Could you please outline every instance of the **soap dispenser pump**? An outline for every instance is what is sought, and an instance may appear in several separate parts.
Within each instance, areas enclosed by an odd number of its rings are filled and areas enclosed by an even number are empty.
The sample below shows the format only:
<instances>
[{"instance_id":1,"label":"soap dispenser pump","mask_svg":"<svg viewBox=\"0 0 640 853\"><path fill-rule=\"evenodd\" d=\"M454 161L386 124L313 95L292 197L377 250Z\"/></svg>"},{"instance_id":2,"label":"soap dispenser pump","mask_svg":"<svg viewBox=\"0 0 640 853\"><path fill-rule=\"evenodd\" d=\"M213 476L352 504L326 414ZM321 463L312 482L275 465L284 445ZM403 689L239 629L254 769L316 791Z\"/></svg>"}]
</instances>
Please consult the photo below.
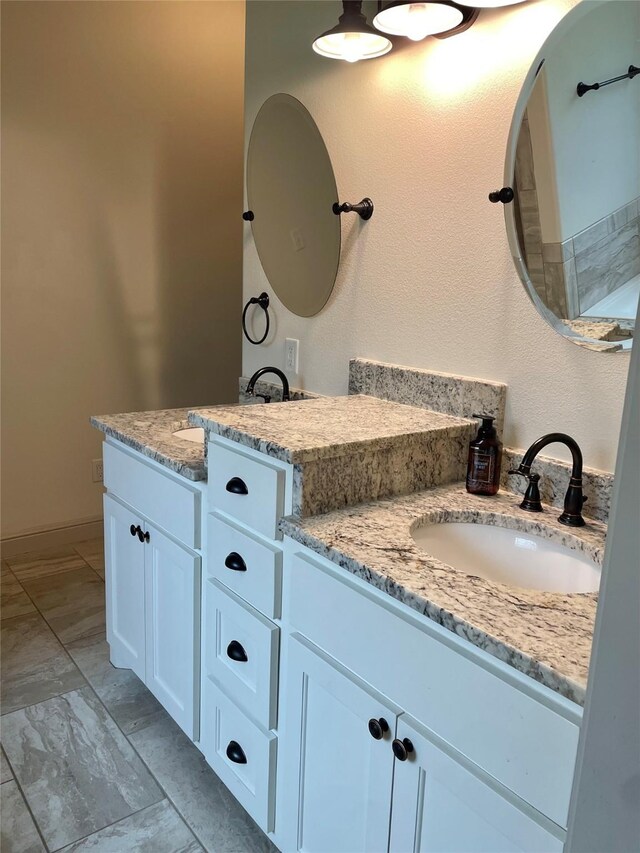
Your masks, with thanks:
<instances>
[{"instance_id":1,"label":"soap dispenser pump","mask_svg":"<svg viewBox=\"0 0 640 853\"><path fill-rule=\"evenodd\" d=\"M489 496L495 496L499 489L502 454L502 444L498 438L496 429L493 424L495 417L485 414L473 415L482 421L476 437L469 443L469 449L466 482L466 488L469 493L478 495Z\"/></svg>"}]
</instances>

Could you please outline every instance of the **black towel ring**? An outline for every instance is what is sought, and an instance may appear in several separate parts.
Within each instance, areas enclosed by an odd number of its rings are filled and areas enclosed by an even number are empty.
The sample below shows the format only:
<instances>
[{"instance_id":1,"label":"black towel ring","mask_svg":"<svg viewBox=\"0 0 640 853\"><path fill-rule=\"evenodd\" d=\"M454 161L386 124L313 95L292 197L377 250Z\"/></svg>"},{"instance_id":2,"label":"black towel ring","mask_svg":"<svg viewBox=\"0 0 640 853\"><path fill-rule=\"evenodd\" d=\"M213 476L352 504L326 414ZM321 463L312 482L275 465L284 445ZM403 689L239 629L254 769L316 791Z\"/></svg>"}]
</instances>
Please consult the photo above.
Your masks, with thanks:
<instances>
[{"instance_id":1,"label":"black towel ring","mask_svg":"<svg viewBox=\"0 0 640 853\"><path fill-rule=\"evenodd\" d=\"M268 310L269 304L269 296L266 292L262 292L259 297L251 297L244 307L242 315L242 326L244 335L251 344L258 345L262 344L266 339L268 335L270 327L270 319ZM246 324L246 315L250 306L255 304L259 305L265 312L266 326L263 336L258 340L252 339L248 332Z\"/></svg>"}]
</instances>

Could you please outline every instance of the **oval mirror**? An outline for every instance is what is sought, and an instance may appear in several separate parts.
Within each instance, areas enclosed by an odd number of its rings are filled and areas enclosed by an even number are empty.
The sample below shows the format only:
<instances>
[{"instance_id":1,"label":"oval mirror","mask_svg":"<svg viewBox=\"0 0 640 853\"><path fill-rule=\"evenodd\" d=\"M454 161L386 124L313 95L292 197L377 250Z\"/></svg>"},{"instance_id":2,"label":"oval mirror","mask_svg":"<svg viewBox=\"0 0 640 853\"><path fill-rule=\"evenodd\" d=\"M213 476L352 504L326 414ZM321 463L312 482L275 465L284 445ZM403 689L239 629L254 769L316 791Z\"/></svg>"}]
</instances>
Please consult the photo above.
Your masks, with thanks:
<instances>
[{"instance_id":1,"label":"oval mirror","mask_svg":"<svg viewBox=\"0 0 640 853\"><path fill-rule=\"evenodd\" d=\"M288 94L280 93L267 99L257 114L250 137L247 164L247 191L249 207L255 216L251 225L257 251L264 271L277 296L289 310L298 315L307 317L317 314L327 302L334 286L340 255L340 218L333 213L332 206L337 200L337 189L331 162L321 135L311 116L302 103Z\"/></svg>"},{"instance_id":2,"label":"oval mirror","mask_svg":"<svg viewBox=\"0 0 640 853\"><path fill-rule=\"evenodd\" d=\"M505 218L514 261L531 299L544 318L560 333L581 345L605 351L623 351L631 348L640 290L639 198L640 194L640 78L631 69L640 66L640 3L623 0L584 0L563 19L548 38L527 77L514 114L505 169L505 183L514 189L514 202L505 206Z\"/></svg>"}]
</instances>

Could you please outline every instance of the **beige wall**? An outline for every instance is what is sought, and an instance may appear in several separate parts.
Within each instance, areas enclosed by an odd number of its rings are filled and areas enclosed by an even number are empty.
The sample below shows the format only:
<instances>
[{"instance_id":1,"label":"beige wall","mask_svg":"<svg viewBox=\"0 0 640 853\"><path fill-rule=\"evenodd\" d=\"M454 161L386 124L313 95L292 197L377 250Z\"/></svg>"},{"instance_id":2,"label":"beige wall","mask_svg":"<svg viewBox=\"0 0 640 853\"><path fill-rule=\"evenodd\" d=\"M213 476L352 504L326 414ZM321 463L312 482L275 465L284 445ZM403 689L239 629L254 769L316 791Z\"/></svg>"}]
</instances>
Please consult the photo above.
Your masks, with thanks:
<instances>
[{"instance_id":1,"label":"beige wall","mask_svg":"<svg viewBox=\"0 0 640 853\"><path fill-rule=\"evenodd\" d=\"M101 514L101 488L91 481L91 459L100 456L100 436L87 424L90 414L230 401L236 397L240 364L242 149L244 34L244 3L232 2L13 2L5 0L2 4L2 488L2 536L9 536L95 518Z\"/></svg>"},{"instance_id":2,"label":"beige wall","mask_svg":"<svg viewBox=\"0 0 640 853\"><path fill-rule=\"evenodd\" d=\"M505 439L512 446L525 447L543 433L558 430L573 434L585 451L586 464L610 471L614 465L629 356L589 352L561 338L539 317L528 298L511 261L501 206L488 203L487 192L502 185L505 152L512 114L527 71L545 38L576 0L540 0L509 8L482 11L474 27L456 38L408 44L381 59L350 65L317 57L310 48L313 37L334 24L340 9L338 2L248 0L247 9L245 144L258 108L269 95L282 90L302 100L316 120L333 161L341 201L357 201L369 194L377 207L370 223L344 216L342 260L333 297L317 318L294 317L273 296L274 332L267 347L243 346L243 368L246 375L265 363L284 367L284 337L300 338L300 385L324 393L346 393L348 358L358 356L505 381L509 385ZM244 297L268 288L247 228L244 246ZM550 449L565 459L561 447Z\"/></svg>"}]
</instances>

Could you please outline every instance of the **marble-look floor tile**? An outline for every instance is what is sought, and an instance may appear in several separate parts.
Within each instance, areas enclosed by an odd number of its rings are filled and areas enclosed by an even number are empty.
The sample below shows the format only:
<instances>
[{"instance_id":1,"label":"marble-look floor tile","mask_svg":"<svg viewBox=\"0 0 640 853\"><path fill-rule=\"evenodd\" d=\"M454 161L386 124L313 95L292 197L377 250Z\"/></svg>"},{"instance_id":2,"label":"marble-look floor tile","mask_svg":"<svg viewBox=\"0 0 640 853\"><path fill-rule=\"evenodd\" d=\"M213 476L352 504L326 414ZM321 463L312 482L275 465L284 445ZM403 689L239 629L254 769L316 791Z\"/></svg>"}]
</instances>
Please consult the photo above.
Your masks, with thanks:
<instances>
[{"instance_id":1,"label":"marble-look floor tile","mask_svg":"<svg viewBox=\"0 0 640 853\"><path fill-rule=\"evenodd\" d=\"M0 786L0 807L3 818L0 822L0 850L4 853L38 853L46 850L39 835L36 827L15 781L8 781Z\"/></svg>"},{"instance_id":2,"label":"marble-look floor tile","mask_svg":"<svg viewBox=\"0 0 640 853\"><path fill-rule=\"evenodd\" d=\"M74 548L83 559L104 579L105 569L104 542L104 537L88 540L75 544Z\"/></svg>"},{"instance_id":3,"label":"marble-look floor tile","mask_svg":"<svg viewBox=\"0 0 640 853\"><path fill-rule=\"evenodd\" d=\"M576 264L580 309L582 313L629 280L640 273L640 242L638 220L633 221L591 246L588 250L576 255Z\"/></svg>"},{"instance_id":4,"label":"marble-look floor tile","mask_svg":"<svg viewBox=\"0 0 640 853\"><path fill-rule=\"evenodd\" d=\"M0 746L0 784L10 780L13 778L12 772L5 754L3 749Z\"/></svg>"},{"instance_id":5,"label":"marble-look floor tile","mask_svg":"<svg viewBox=\"0 0 640 853\"><path fill-rule=\"evenodd\" d=\"M3 619L24 615L35 611L35 607L19 582L9 567L7 563L3 562L1 571L0 586L1 597L0 606L0 618Z\"/></svg>"},{"instance_id":6,"label":"marble-look floor tile","mask_svg":"<svg viewBox=\"0 0 640 853\"><path fill-rule=\"evenodd\" d=\"M530 132L528 120L525 113L518 137L516 149L516 159L515 174L519 191L536 189L536 182Z\"/></svg>"},{"instance_id":7,"label":"marble-look floor tile","mask_svg":"<svg viewBox=\"0 0 640 853\"><path fill-rule=\"evenodd\" d=\"M590 250L597 242L606 238L611 232L613 225L613 217L610 219L607 215L601 219L593 223L577 234L573 236L574 252L576 256Z\"/></svg>"},{"instance_id":8,"label":"marble-look floor tile","mask_svg":"<svg viewBox=\"0 0 640 853\"><path fill-rule=\"evenodd\" d=\"M75 641L67 646L67 650L120 728L127 734L141 729L164 716L166 712L153 695L131 670L115 668L109 661L109 646L105 639L104 633Z\"/></svg>"},{"instance_id":9,"label":"marble-look floor tile","mask_svg":"<svg viewBox=\"0 0 640 853\"><path fill-rule=\"evenodd\" d=\"M274 847L209 767L199 751L173 721L168 717L130 736L130 740L175 806L207 851L230 853L251 853L275 851Z\"/></svg>"},{"instance_id":10,"label":"marble-look floor tile","mask_svg":"<svg viewBox=\"0 0 640 853\"><path fill-rule=\"evenodd\" d=\"M164 800L64 848L60 853L87 853L92 850L98 853L196 853L203 849L172 806L168 800Z\"/></svg>"},{"instance_id":11,"label":"marble-look floor tile","mask_svg":"<svg viewBox=\"0 0 640 853\"><path fill-rule=\"evenodd\" d=\"M539 206L536 189L524 190L518 193L520 216L526 251L541 254L542 250L541 232L539 210Z\"/></svg>"},{"instance_id":12,"label":"marble-look floor tile","mask_svg":"<svg viewBox=\"0 0 640 853\"><path fill-rule=\"evenodd\" d=\"M4 748L45 841L52 850L70 844L162 799L162 793L128 742L89 687L86 687L6 715L3 719L2 735Z\"/></svg>"},{"instance_id":13,"label":"marble-look floor tile","mask_svg":"<svg viewBox=\"0 0 640 853\"><path fill-rule=\"evenodd\" d=\"M63 573L84 567L86 564L80 554L76 552L72 546L63 546L39 552L32 552L21 555L5 558L8 565L20 582L51 575Z\"/></svg>"},{"instance_id":14,"label":"marble-look floor tile","mask_svg":"<svg viewBox=\"0 0 640 853\"><path fill-rule=\"evenodd\" d=\"M572 237L561 242L547 243L542 243L542 255L544 262L551 263L563 263L574 257L573 244Z\"/></svg>"},{"instance_id":15,"label":"marble-look floor tile","mask_svg":"<svg viewBox=\"0 0 640 853\"><path fill-rule=\"evenodd\" d=\"M610 228L612 232L624 226L638 217L638 199L636 199L613 212L610 216Z\"/></svg>"},{"instance_id":16,"label":"marble-look floor tile","mask_svg":"<svg viewBox=\"0 0 640 853\"><path fill-rule=\"evenodd\" d=\"M25 589L54 632L64 644L80 638L103 632L105 628L105 590L104 583L91 568L84 564L83 568L57 575L30 580L23 583Z\"/></svg>"},{"instance_id":17,"label":"marble-look floor tile","mask_svg":"<svg viewBox=\"0 0 640 853\"><path fill-rule=\"evenodd\" d=\"M1 645L2 679L0 691L3 715L23 707L46 700L84 685L85 681L80 672L40 615L35 612L27 615L4 620L1 627L2 641Z\"/></svg>"}]
</instances>

